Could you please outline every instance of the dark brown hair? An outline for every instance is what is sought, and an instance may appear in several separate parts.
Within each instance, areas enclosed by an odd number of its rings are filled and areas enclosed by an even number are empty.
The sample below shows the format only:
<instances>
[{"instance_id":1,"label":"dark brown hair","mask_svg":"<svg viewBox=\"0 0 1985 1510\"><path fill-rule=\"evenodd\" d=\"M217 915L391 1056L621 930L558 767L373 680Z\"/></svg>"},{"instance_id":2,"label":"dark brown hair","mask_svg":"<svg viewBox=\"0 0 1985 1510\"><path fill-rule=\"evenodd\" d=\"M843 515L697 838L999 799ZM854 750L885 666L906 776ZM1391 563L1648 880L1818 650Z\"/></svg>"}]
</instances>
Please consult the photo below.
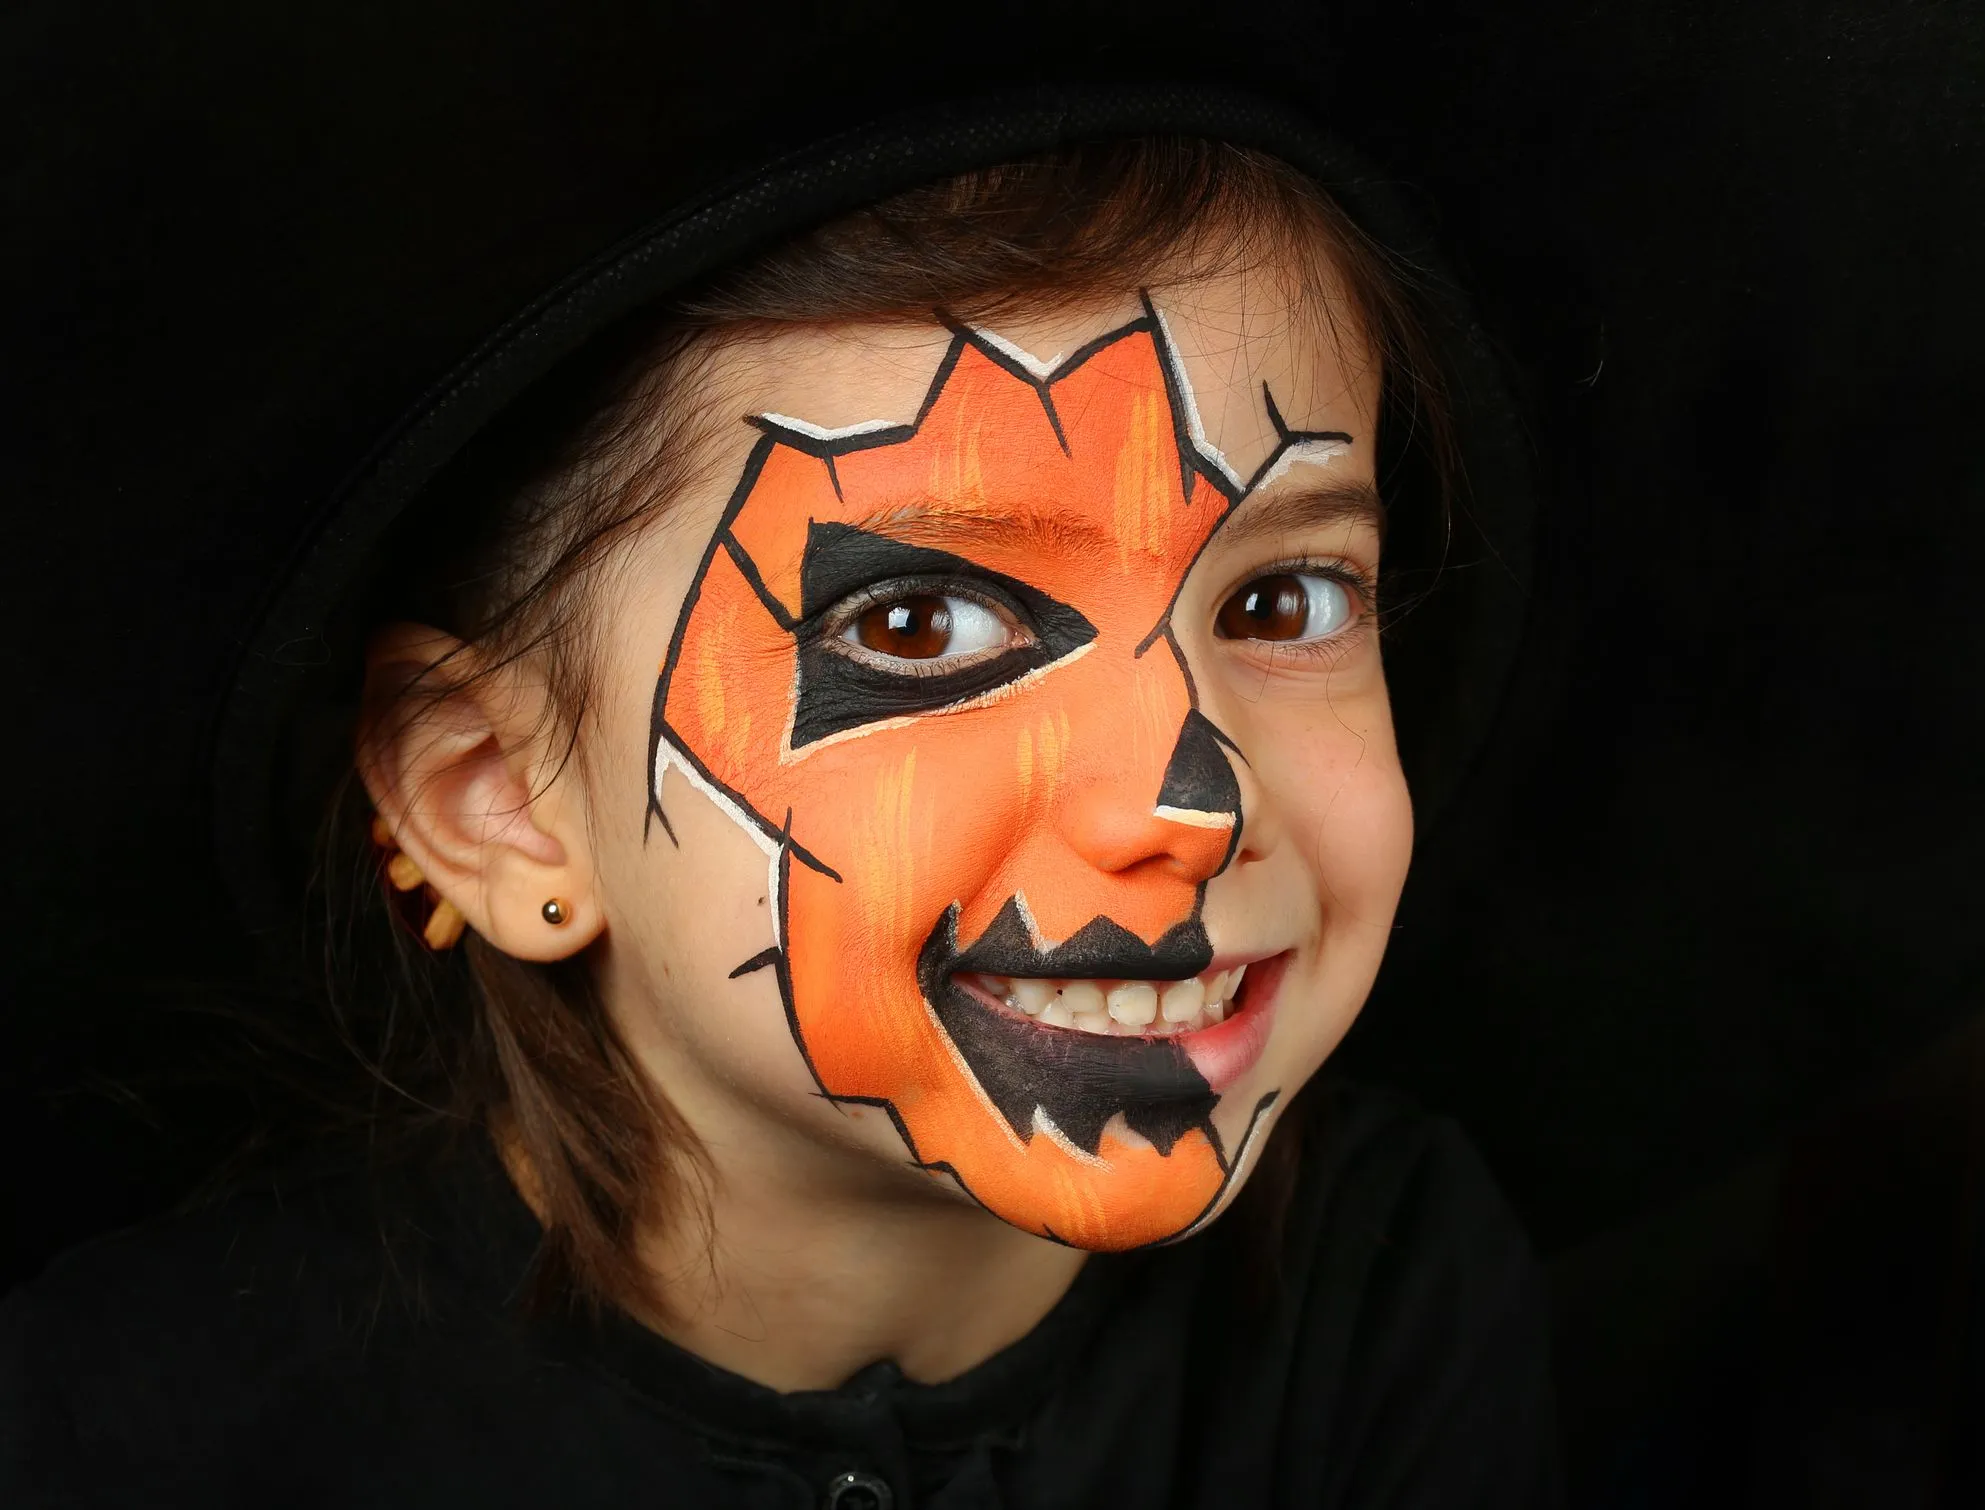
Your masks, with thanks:
<instances>
[{"instance_id":1,"label":"dark brown hair","mask_svg":"<svg viewBox=\"0 0 1985 1510\"><path fill-rule=\"evenodd\" d=\"M457 460L391 547L399 567L371 605L378 617L425 620L469 642L483 667L531 656L546 668L565 758L581 758L597 648L591 588L616 547L665 509L690 478L704 421L695 377L714 344L802 323L930 318L935 309L972 323L1124 292L1169 270L1224 271L1249 258L1294 260L1308 294L1305 311L1382 364L1385 431L1410 431L1434 458L1432 476L1449 475L1449 424L1407 279L1312 180L1275 158L1224 144L1166 138L1075 147L915 189L807 233L622 324L567 363ZM411 1128L499 1126L526 1168L544 1227L534 1300L576 1299L665 1313L636 1255L636 1234L656 1223L698 1219L706 1164L688 1128L620 1042L584 957L548 967L516 961L471 934L453 952L431 954L385 888L365 838L369 817L354 781L329 834L330 952L338 1027L371 1074L366 1120ZM1288 1186L1296 1129L1285 1125L1250 1187L1259 1217L1273 1227Z\"/></svg>"}]
</instances>

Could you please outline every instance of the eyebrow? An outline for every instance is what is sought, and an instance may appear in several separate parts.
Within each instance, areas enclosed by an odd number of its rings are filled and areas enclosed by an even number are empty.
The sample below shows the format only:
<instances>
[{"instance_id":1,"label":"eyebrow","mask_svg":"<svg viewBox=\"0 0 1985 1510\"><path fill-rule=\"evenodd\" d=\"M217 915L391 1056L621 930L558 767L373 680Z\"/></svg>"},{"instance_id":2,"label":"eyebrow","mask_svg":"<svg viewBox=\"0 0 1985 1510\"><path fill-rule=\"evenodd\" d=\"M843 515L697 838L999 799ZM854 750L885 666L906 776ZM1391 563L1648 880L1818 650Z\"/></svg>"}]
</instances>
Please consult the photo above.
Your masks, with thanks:
<instances>
[{"instance_id":1,"label":"eyebrow","mask_svg":"<svg viewBox=\"0 0 1985 1510\"><path fill-rule=\"evenodd\" d=\"M1366 526L1384 537L1387 511L1374 485L1366 481L1341 481L1323 487L1295 489L1241 502L1233 518L1223 526L1218 537L1225 546L1338 525Z\"/></svg>"},{"instance_id":2,"label":"eyebrow","mask_svg":"<svg viewBox=\"0 0 1985 1510\"><path fill-rule=\"evenodd\" d=\"M1007 515L952 509L939 504L919 503L880 509L853 523L857 530L950 550L993 542L1064 556L1115 548L1116 536L1079 519L1053 514ZM1218 539L1228 545L1344 524L1369 526L1383 538L1387 510L1372 483L1345 481L1314 488L1297 488L1242 502L1233 517L1219 529Z\"/></svg>"},{"instance_id":3,"label":"eyebrow","mask_svg":"<svg viewBox=\"0 0 1985 1510\"><path fill-rule=\"evenodd\" d=\"M1115 536L1080 519L1055 514L1033 513L1018 516L951 509L931 504L910 504L879 510L853 523L860 530L933 547L955 548L992 543L1030 549L1053 555L1077 554L1115 546Z\"/></svg>"}]
</instances>

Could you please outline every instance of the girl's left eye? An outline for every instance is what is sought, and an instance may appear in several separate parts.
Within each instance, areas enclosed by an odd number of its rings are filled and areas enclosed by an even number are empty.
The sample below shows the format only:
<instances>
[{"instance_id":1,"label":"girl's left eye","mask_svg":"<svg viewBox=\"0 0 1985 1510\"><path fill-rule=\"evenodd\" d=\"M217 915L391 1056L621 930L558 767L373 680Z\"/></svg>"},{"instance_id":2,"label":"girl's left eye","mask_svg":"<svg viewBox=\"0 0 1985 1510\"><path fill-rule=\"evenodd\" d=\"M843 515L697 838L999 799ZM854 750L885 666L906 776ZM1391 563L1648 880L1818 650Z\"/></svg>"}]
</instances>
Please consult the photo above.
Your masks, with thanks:
<instances>
[{"instance_id":1,"label":"girl's left eye","mask_svg":"<svg viewBox=\"0 0 1985 1510\"><path fill-rule=\"evenodd\" d=\"M1344 583L1316 572L1288 571L1261 576L1243 585L1226 600L1216 616L1216 630L1221 638L1288 643L1323 640L1343 629L1353 618L1353 596Z\"/></svg>"},{"instance_id":2,"label":"girl's left eye","mask_svg":"<svg viewBox=\"0 0 1985 1510\"><path fill-rule=\"evenodd\" d=\"M991 606L963 595L918 592L900 595L872 605L847 625L838 638L873 654L898 661L925 662L966 656L1007 648L1023 638Z\"/></svg>"}]
</instances>

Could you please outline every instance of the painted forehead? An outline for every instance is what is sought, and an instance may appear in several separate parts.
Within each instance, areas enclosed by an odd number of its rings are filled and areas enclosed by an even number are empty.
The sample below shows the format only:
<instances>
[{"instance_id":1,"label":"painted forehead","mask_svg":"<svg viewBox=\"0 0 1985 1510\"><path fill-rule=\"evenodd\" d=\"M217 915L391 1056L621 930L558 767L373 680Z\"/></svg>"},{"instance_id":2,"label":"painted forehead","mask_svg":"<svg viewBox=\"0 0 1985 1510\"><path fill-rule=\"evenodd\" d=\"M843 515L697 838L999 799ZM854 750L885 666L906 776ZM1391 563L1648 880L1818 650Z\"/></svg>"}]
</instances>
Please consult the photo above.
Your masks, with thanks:
<instances>
[{"instance_id":1,"label":"painted forehead","mask_svg":"<svg viewBox=\"0 0 1985 1510\"><path fill-rule=\"evenodd\" d=\"M784 619L796 623L875 560L850 542L850 530L936 547L969 544L978 565L1027 560L1035 571L1057 559L1089 566L1100 558L1154 564L1192 556L1231 505L1298 460L1324 460L1350 444L1347 434L1292 430L1265 383L1259 401L1275 437L1266 457L1245 478L1208 439L1164 317L1145 299L1143 316L1051 362L1041 360L995 334L958 327L914 420L874 420L830 429L781 413L756 417L764 438L735 493L724 531L726 550L748 559L751 574ZM1159 476L1171 457L1177 485Z\"/></svg>"}]
</instances>

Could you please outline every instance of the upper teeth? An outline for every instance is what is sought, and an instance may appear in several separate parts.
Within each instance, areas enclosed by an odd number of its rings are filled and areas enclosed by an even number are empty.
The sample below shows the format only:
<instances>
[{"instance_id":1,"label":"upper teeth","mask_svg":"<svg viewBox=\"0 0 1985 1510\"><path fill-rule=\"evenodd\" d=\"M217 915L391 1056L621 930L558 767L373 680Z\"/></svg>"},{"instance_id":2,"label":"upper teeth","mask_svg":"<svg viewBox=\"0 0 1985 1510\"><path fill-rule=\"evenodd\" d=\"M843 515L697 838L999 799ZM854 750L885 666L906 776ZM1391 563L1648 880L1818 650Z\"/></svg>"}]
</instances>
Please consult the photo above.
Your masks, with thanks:
<instances>
[{"instance_id":1,"label":"upper teeth","mask_svg":"<svg viewBox=\"0 0 1985 1510\"><path fill-rule=\"evenodd\" d=\"M1101 1034L1136 1035L1187 1032L1221 1022L1244 978L1245 965L1176 981L1011 978L978 976L975 982L990 995L1045 1024Z\"/></svg>"}]
</instances>

